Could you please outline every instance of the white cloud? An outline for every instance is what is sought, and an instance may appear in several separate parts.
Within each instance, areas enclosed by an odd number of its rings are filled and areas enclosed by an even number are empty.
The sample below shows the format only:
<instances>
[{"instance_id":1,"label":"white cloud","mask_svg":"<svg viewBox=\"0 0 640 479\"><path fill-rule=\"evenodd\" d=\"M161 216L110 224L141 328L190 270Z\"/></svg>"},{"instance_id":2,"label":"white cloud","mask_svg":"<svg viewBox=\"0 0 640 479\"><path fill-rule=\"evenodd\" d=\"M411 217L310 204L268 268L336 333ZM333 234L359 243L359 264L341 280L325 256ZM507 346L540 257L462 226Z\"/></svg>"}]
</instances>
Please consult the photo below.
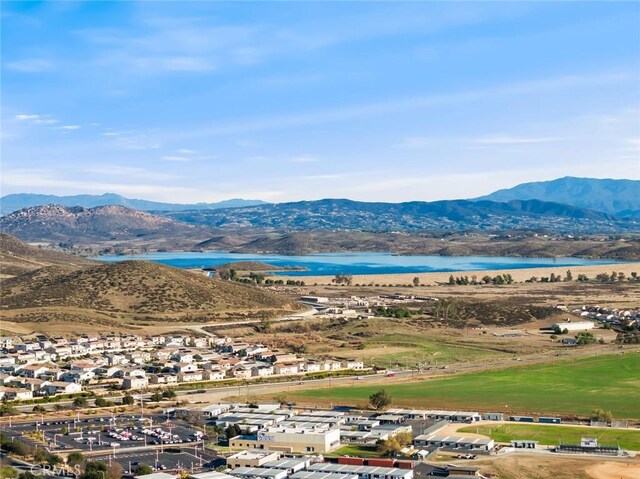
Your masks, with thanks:
<instances>
[{"instance_id":1,"label":"white cloud","mask_svg":"<svg viewBox=\"0 0 640 479\"><path fill-rule=\"evenodd\" d=\"M58 120L52 118L48 116L44 116L36 114L18 114L14 117L20 121L27 121L34 124L45 125L52 125L58 123Z\"/></svg>"},{"instance_id":2,"label":"white cloud","mask_svg":"<svg viewBox=\"0 0 640 479\"><path fill-rule=\"evenodd\" d=\"M16 119L21 121L32 120L36 120L40 118L40 116L35 114L17 114L15 117Z\"/></svg>"},{"instance_id":3,"label":"white cloud","mask_svg":"<svg viewBox=\"0 0 640 479\"><path fill-rule=\"evenodd\" d=\"M319 158L309 155L303 155L299 156L293 157L289 159L289 162L294 163L315 163L320 161Z\"/></svg>"},{"instance_id":4,"label":"white cloud","mask_svg":"<svg viewBox=\"0 0 640 479\"><path fill-rule=\"evenodd\" d=\"M191 159L183 156L174 156L168 155L170 156L164 156L161 158L165 161L178 162L187 162L191 161Z\"/></svg>"},{"instance_id":5,"label":"white cloud","mask_svg":"<svg viewBox=\"0 0 640 479\"><path fill-rule=\"evenodd\" d=\"M31 59L27 59L14 61L5 63L5 67L12 70L24 73L37 73L47 71L53 69L53 63L49 60L38 58L33 58Z\"/></svg>"},{"instance_id":6,"label":"white cloud","mask_svg":"<svg viewBox=\"0 0 640 479\"><path fill-rule=\"evenodd\" d=\"M547 137L519 137L504 135L497 135L493 136L488 136L475 139L474 142L479 144L494 145L510 145L525 144L546 143L559 140L559 138Z\"/></svg>"},{"instance_id":7,"label":"white cloud","mask_svg":"<svg viewBox=\"0 0 640 479\"><path fill-rule=\"evenodd\" d=\"M80 125L64 125L59 127L60 129L70 131L80 129Z\"/></svg>"},{"instance_id":8,"label":"white cloud","mask_svg":"<svg viewBox=\"0 0 640 479\"><path fill-rule=\"evenodd\" d=\"M197 151L190 149L182 148L176 150L176 153L188 155L197 153Z\"/></svg>"}]
</instances>

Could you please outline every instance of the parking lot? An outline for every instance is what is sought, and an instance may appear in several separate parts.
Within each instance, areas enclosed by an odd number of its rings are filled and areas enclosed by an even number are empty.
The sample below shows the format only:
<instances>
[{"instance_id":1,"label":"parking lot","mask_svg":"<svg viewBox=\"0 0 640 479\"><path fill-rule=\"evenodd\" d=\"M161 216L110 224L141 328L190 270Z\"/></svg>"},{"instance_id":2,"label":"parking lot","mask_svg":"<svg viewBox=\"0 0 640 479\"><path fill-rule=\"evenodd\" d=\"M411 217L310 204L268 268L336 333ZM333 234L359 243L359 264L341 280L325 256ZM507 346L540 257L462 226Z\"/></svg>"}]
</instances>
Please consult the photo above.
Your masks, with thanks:
<instances>
[{"instance_id":1,"label":"parking lot","mask_svg":"<svg viewBox=\"0 0 640 479\"><path fill-rule=\"evenodd\" d=\"M99 461L109 464L113 462L119 463L122 467L124 473L129 473L134 470L139 465L143 464L151 467L156 471L176 471L197 472L203 468L214 468L225 464L225 460L214 453L207 450L203 451L201 447L180 447L180 452L170 452L175 448L169 448L170 451L160 452L160 450L139 452L116 451L116 455L110 454L91 456L91 460Z\"/></svg>"},{"instance_id":2,"label":"parking lot","mask_svg":"<svg viewBox=\"0 0 640 479\"><path fill-rule=\"evenodd\" d=\"M189 443L197 443L202 441L202 432L192 427L185 422L177 419L167 420L166 416L154 415L134 415L88 418L75 418L48 420L44 418L34 422L14 424L11 430L13 436L29 436L37 432L42 434L44 441L52 451L65 451L76 449L86 452L106 450L121 450L135 448L142 449L146 447L157 446L161 449L175 445L181 445Z\"/></svg>"}]
</instances>

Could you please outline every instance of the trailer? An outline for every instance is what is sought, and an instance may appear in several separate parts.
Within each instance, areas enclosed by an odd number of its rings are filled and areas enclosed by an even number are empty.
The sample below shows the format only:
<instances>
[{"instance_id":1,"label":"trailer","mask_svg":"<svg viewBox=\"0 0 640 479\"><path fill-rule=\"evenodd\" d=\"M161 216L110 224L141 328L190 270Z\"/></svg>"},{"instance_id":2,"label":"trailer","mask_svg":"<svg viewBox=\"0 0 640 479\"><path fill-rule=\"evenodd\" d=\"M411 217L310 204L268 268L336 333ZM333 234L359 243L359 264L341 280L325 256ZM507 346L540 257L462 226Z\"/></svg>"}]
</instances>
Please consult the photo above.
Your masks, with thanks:
<instances>
[{"instance_id":1,"label":"trailer","mask_svg":"<svg viewBox=\"0 0 640 479\"><path fill-rule=\"evenodd\" d=\"M554 424L561 424L561 418L553 417L540 417L538 420L539 423Z\"/></svg>"},{"instance_id":2,"label":"trailer","mask_svg":"<svg viewBox=\"0 0 640 479\"><path fill-rule=\"evenodd\" d=\"M523 416L510 416L508 421L517 422L524 422L531 423L535 422L533 417Z\"/></svg>"}]
</instances>

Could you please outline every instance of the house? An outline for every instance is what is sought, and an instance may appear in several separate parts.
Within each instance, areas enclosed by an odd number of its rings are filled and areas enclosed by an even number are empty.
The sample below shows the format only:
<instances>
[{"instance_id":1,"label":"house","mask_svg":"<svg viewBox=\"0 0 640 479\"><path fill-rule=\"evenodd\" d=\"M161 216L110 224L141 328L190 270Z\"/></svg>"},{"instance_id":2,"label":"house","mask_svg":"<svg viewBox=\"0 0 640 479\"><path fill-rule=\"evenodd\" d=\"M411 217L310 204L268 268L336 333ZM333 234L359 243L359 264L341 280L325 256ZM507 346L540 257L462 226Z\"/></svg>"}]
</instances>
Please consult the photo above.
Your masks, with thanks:
<instances>
[{"instance_id":1,"label":"house","mask_svg":"<svg viewBox=\"0 0 640 479\"><path fill-rule=\"evenodd\" d=\"M123 389L141 389L147 387L148 383L148 378L145 376L130 376L124 378L122 384Z\"/></svg>"},{"instance_id":2,"label":"house","mask_svg":"<svg viewBox=\"0 0 640 479\"><path fill-rule=\"evenodd\" d=\"M33 399L33 392L29 389L18 388L6 387L1 388L4 393L3 398L6 398L8 400L28 400Z\"/></svg>"},{"instance_id":3,"label":"house","mask_svg":"<svg viewBox=\"0 0 640 479\"><path fill-rule=\"evenodd\" d=\"M49 368L45 366L41 365L33 364L35 365L29 365L22 368L20 372L27 378L37 378L42 375L48 372Z\"/></svg>"},{"instance_id":4,"label":"house","mask_svg":"<svg viewBox=\"0 0 640 479\"><path fill-rule=\"evenodd\" d=\"M362 361L352 360L347 360L342 363L342 367L345 369L360 370L364 369L364 364Z\"/></svg>"},{"instance_id":5,"label":"house","mask_svg":"<svg viewBox=\"0 0 640 479\"><path fill-rule=\"evenodd\" d=\"M198 370L198 366L196 364L189 362L178 362L173 364L173 367L176 372L183 373L187 373L194 372Z\"/></svg>"},{"instance_id":6,"label":"house","mask_svg":"<svg viewBox=\"0 0 640 479\"><path fill-rule=\"evenodd\" d=\"M293 363L275 363L274 370L275 374L284 375L293 375L298 374L299 370L297 364Z\"/></svg>"},{"instance_id":7,"label":"house","mask_svg":"<svg viewBox=\"0 0 640 479\"><path fill-rule=\"evenodd\" d=\"M252 376L265 377L272 376L274 373L274 367L265 363L261 363L252 367L251 370Z\"/></svg>"},{"instance_id":8,"label":"house","mask_svg":"<svg viewBox=\"0 0 640 479\"><path fill-rule=\"evenodd\" d=\"M44 390L47 394L51 395L64 394L71 394L80 393L82 390L82 386L79 384L71 382L54 381L44 386Z\"/></svg>"},{"instance_id":9,"label":"house","mask_svg":"<svg viewBox=\"0 0 640 479\"><path fill-rule=\"evenodd\" d=\"M301 370L302 370L309 373L316 372L320 372L322 369L322 365L319 363L313 362L309 362L307 363L301 364Z\"/></svg>"},{"instance_id":10,"label":"house","mask_svg":"<svg viewBox=\"0 0 640 479\"><path fill-rule=\"evenodd\" d=\"M193 371L189 372L181 372L177 374L178 382L183 382L187 383L201 381L203 380L203 375L202 371Z\"/></svg>"},{"instance_id":11,"label":"house","mask_svg":"<svg viewBox=\"0 0 640 479\"><path fill-rule=\"evenodd\" d=\"M177 375L168 373L166 374L149 374L148 377L149 384L167 384L165 385L175 384L179 381Z\"/></svg>"},{"instance_id":12,"label":"house","mask_svg":"<svg viewBox=\"0 0 640 479\"><path fill-rule=\"evenodd\" d=\"M221 380L225 379L226 375L225 372L217 369L210 369L212 370L207 370L203 371L202 376L204 380L208 380L212 381Z\"/></svg>"}]
</instances>

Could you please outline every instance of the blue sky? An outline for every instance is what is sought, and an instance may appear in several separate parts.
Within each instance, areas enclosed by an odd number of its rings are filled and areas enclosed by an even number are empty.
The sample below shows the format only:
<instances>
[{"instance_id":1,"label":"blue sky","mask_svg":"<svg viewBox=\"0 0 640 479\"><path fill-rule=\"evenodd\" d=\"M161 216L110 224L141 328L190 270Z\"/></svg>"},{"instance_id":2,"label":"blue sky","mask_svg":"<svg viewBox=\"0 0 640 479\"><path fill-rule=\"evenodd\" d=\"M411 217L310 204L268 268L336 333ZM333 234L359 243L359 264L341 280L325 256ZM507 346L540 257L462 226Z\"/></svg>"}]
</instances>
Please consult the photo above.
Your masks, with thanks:
<instances>
[{"instance_id":1,"label":"blue sky","mask_svg":"<svg viewBox=\"0 0 640 479\"><path fill-rule=\"evenodd\" d=\"M177 202L214 201L235 197L280 201L341 197L371 201L431 200L472 197L523 182L574 176L640 179L640 3L636 2L371 2L248 2L2 1L2 194L21 192L67 194L116 192L131 197Z\"/></svg>"}]
</instances>

